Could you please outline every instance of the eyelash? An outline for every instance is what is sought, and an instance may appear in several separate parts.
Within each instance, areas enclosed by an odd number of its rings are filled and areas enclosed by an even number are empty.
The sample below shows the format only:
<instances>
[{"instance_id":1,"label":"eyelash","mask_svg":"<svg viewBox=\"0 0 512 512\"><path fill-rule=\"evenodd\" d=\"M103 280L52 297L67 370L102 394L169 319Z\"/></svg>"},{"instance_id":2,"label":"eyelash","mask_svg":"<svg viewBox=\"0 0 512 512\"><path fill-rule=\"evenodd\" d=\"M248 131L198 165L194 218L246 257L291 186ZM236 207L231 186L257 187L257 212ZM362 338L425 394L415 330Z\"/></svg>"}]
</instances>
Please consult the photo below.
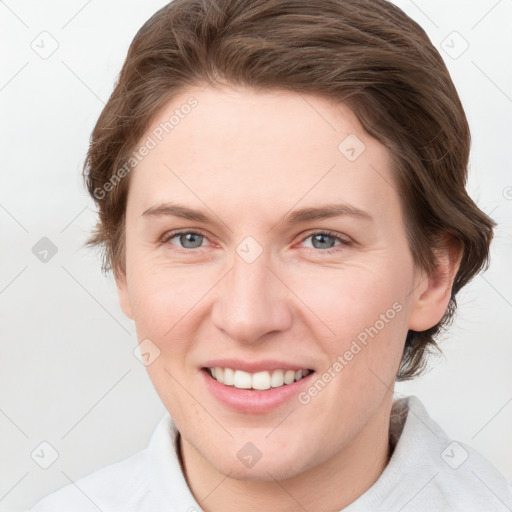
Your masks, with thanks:
<instances>
[{"instance_id":1,"label":"eyelash","mask_svg":"<svg viewBox=\"0 0 512 512\"><path fill-rule=\"evenodd\" d=\"M329 230L318 230L310 232L299 241L302 243L309 238L318 235L326 235L340 242L340 244L329 249L323 249L307 248L308 250L316 253L331 254L338 252L342 246L346 247L352 245L351 241L344 238L337 233ZM161 244L170 244L170 240L180 235L191 234L199 235L207 239L206 235L205 235L199 231L185 230L180 231L168 232L161 239ZM174 247L176 251L183 253L189 253L195 251L197 251L202 248L188 249L180 248L171 243Z\"/></svg>"}]
</instances>

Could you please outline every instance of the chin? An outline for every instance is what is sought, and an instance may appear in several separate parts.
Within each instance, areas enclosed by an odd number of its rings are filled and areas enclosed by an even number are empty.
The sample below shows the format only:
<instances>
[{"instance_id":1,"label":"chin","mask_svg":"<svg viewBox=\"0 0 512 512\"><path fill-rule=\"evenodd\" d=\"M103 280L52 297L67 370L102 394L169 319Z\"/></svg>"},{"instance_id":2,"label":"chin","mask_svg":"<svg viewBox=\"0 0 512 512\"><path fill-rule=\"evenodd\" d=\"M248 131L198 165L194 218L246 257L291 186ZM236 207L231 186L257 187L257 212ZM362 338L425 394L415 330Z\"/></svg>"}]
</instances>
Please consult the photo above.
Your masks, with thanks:
<instances>
[{"instance_id":1,"label":"chin","mask_svg":"<svg viewBox=\"0 0 512 512\"><path fill-rule=\"evenodd\" d=\"M204 454L211 465L219 472L225 475L238 480L268 482L276 480L286 480L302 473L315 466L314 453L304 453L303 447L298 447L294 450L283 448L269 447L258 450L255 446L245 442L241 443L235 442L236 447L230 446L220 453L216 450Z\"/></svg>"},{"instance_id":2,"label":"chin","mask_svg":"<svg viewBox=\"0 0 512 512\"><path fill-rule=\"evenodd\" d=\"M297 460L292 457L286 458L279 458L279 460L266 460L262 457L253 467L245 467L237 459L235 463L231 460L224 463L214 465L216 470L225 475L237 480L248 481L252 481L271 482L276 480L280 481L288 479L300 474L304 471L303 467L297 466Z\"/></svg>"}]
</instances>

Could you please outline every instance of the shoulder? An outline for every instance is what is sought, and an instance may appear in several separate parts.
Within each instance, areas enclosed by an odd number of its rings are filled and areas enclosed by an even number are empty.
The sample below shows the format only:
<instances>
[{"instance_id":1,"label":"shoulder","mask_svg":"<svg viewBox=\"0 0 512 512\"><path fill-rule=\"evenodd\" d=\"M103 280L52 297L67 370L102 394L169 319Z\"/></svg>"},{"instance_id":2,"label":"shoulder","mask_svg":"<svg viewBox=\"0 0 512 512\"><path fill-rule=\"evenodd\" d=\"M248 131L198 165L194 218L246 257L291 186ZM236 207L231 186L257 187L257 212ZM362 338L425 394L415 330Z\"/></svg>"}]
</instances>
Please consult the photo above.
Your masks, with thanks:
<instances>
[{"instance_id":1,"label":"shoulder","mask_svg":"<svg viewBox=\"0 0 512 512\"><path fill-rule=\"evenodd\" d=\"M34 505L28 512L67 512L71 510L75 512L122 511L140 510L139 506L149 492L144 473L146 450L143 450L125 459L100 469L74 482L68 484L45 497Z\"/></svg>"},{"instance_id":2,"label":"shoulder","mask_svg":"<svg viewBox=\"0 0 512 512\"><path fill-rule=\"evenodd\" d=\"M439 472L433 481L435 492L442 496L448 505L450 510L467 512L471 511L492 510L512 510L512 486L493 464L472 447L464 443L456 441L449 441L441 452L441 458L444 464L439 465Z\"/></svg>"},{"instance_id":3,"label":"shoulder","mask_svg":"<svg viewBox=\"0 0 512 512\"><path fill-rule=\"evenodd\" d=\"M37 502L28 512L99 512L152 512L168 509L172 505L178 510L185 510L199 507L190 492L183 474L177 450L178 430L167 412L156 427L146 448L120 461L100 469L88 475L68 484Z\"/></svg>"},{"instance_id":4,"label":"shoulder","mask_svg":"<svg viewBox=\"0 0 512 512\"><path fill-rule=\"evenodd\" d=\"M407 419L396 448L401 462L408 473L404 478L409 481L409 488L403 488L412 510L427 510L434 505L436 510L457 511L508 510L512 509L512 486L491 462L484 457L476 450L467 444L451 439L429 415L423 405L417 397L411 396L403 400L407 408ZM419 508L414 508L415 503Z\"/></svg>"},{"instance_id":5,"label":"shoulder","mask_svg":"<svg viewBox=\"0 0 512 512\"><path fill-rule=\"evenodd\" d=\"M393 451L390 461L374 485L343 511L346 512L367 512L371 510L382 512L472 512L512 510L512 487L502 474L486 459L471 447L463 443L450 439L442 429L429 415L420 400L414 396L408 396L395 401L391 412L389 434Z\"/></svg>"}]
</instances>

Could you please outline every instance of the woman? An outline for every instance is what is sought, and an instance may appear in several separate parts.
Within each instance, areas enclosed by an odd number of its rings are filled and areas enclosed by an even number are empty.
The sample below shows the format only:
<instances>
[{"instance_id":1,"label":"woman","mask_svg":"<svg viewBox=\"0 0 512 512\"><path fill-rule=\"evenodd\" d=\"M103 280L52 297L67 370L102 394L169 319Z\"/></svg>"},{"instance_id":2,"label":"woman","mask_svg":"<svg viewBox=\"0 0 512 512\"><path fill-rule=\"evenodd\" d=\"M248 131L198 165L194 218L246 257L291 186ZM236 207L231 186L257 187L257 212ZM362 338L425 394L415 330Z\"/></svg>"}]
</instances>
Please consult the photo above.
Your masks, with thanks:
<instances>
[{"instance_id":1,"label":"woman","mask_svg":"<svg viewBox=\"0 0 512 512\"><path fill-rule=\"evenodd\" d=\"M94 128L85 168L86 186L99 207L99 223L89 242L105 249L104 269L114 271L123 312L135 322L143 361L156 390L169 413L159 424L147 449L60 490L36 505L32 511L59 510L266 510L351 511L498 510L512 507L511 487L496 469L471 448L448 438L415 396L393 401L394 382L418 376L437 335L454 314L456 293L487 264L494 222L475 205L465 190L470 137L463 108L445 65L423 30L400 10L384 0L324 0L313 3L288 0L175 0L150 18L135 37L113 93Z\"/></svg>"}]
</instances>

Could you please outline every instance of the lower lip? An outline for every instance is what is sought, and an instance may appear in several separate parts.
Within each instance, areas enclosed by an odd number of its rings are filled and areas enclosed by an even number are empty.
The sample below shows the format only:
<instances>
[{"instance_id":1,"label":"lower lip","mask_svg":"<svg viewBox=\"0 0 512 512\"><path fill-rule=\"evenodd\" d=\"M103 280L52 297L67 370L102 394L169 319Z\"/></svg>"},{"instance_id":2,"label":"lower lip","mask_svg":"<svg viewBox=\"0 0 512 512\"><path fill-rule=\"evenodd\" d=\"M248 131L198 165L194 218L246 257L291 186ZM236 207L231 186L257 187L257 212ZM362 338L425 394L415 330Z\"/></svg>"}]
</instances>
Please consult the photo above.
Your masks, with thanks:
<instances>
[{"instance_id":1,"label":"lower lip","mask_svg":"<svg viewBox=\"0 0 512 512\"><path fill-rule=\"evenodd\" d=\"M211 394L219 401L233 410L246 413L263 413L271 411L293 398L296 397L302 388L309 385L309 380L314 375L314 371L298 381L279 387L266 390L239 389L232 386L228 386L220 383L211 376L208 370L202 369L201 373L207 387Z\"/></svg>"}]
</instances>

